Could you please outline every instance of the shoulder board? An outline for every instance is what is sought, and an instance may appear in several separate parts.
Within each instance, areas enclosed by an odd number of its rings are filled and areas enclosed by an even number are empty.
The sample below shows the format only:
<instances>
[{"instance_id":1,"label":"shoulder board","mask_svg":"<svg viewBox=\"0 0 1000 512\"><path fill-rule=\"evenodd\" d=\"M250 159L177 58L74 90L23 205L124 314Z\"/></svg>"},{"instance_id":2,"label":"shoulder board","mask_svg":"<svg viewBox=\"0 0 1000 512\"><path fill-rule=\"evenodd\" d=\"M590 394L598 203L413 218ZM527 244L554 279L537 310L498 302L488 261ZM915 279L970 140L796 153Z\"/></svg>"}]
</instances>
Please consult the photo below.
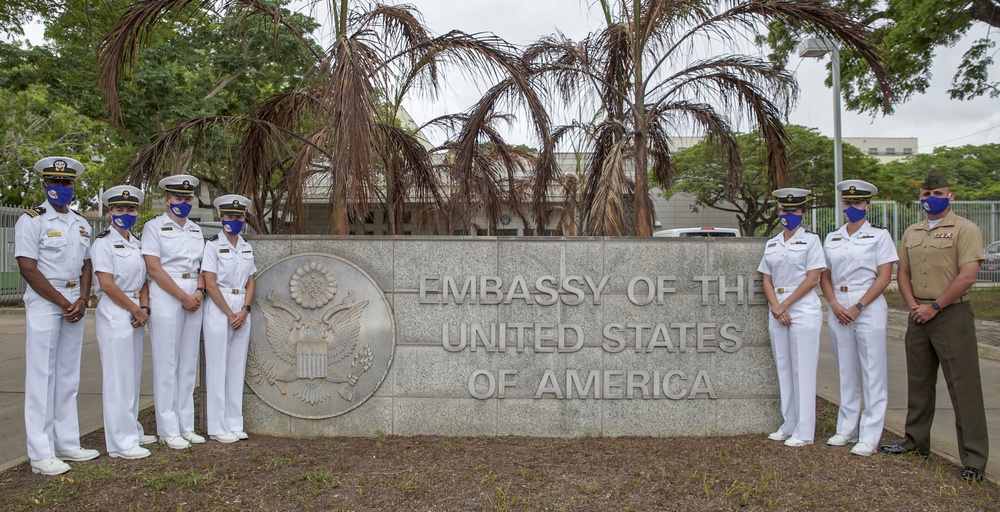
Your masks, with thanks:
<instances>
[{"instance_id":1,"label":"shoulder board","mask_svg":"<svg viewBox=\"0 0 1000 512\"><path fill-rule=\"evenodd\" d=\"M809 230L805 230L806 234L807 233L813 234L818 236L818 234L814 232Z\"/></svg>"},{"instance_id":2,"label":"shoulder board","mask_svg":"<svg viewBox=\"0 0 1000 512\"><path fill-rule=\"evenodd\" d=\"M25 210L24 214L26 214L33 218L45 213L47 209L44 207L36 207L36 208Z\"/></svg>"},{"instance_id":3,"label":"shoulder board","mask_svg":"<svg viewBox=\"0 0 1000 512\"><path fill-rule=\"evenodd\" d=\"M96 236L97 239L102 238L110 234L110 228L108 228Z\"/></svg>"},{"instance_id":4,"label":"shoulder board","mask_svg":"<svg viewBox=\"0 0 1000 512\"><path fill-rule=\"evenodd\" d=\"M219 235L217 234L216 234L212 236L207 240L212 241L216 241L219 239Z\"/></svg>"},{"instance_id":5,"label":"shoulder board","mask_svg":"<svg viewBox=\"0 0 1000 512\"><path fill-rule=\"evenodd\" d=\"M71 209L72 212L78 216L82 218L85 218L83 214L80 212L74 209Z\"/></svg>"},{"instance_id":6,"label":"shoulder board","mask_svg":"<svg viewBox=\"0 0 1000 512\"><path fill-rule=\"evenodd\" d=\"M886 230L888 230L888 228L880 225L870 224L872 228Z\"/></svg>"}]
</instances>

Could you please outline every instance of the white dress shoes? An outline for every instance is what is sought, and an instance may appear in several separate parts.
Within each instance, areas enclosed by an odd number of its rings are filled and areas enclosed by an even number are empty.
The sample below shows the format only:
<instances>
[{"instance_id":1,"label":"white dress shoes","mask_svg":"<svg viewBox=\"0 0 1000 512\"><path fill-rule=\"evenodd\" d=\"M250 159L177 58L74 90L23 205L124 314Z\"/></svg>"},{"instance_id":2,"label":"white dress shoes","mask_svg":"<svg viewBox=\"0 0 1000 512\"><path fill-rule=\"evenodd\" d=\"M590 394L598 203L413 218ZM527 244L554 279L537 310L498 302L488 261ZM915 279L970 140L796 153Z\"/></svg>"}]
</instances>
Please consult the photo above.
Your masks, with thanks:
<instances>
[{"instance_id":1,"label":"white dress shoes","mask_svg":"<svg viewBox=\"0 0 1000 512\"><path fill-rule=\"evenodd\" d=\"M136 446L124 451L114 452L109 452L109 456L113 458L134 459L139 459L147 457L151 455L151 452L147 449L140 446Z\"/></svg>"},{"instance_id":2,"label":"white dress shoes","mask_svg":"<svg viewBox=\"0 0 1000 512\"><path fill-rule=\"evenodd\" d=\"M247 433L243 431L233 431L232 434L236 435L239 440L245 440L249 439L249 437Z\"/></svg>"},{"instance_id":3,"label":"white dress shoes","mask_svg":"<svg viewBox=\"0 0 1000 512\"><path fill-rule=\"evenodd\" d=\"M807 441L799 439L793 438L788 438L784 443L785 446L794 447L800 447L814 444L813 441Z\"/></svg>"},{"instance_id":4,"label":"white dress shoes","mask_svg":"<svg viewBox=\"0 0 1000 512\"><path fill-rule=\"evenodd\" d=\"M840 434L836 434L827 440L827 444L833 446L844 446L849 443L855 443L858 441L858 437L850 438L847 436Z\"/></svg>"},{"instance_id":5,"label":"white dress shoes","mask_svg":"<svg viewBox=\"0 0 1000 512\"><path fill-rule=\"evenodd\" d=\"M856 455L865 456L870 456L876 453L877 449L877 445L862 442L858 442L851 450L851 453Z\"/></svg>"},{"instance_id":6,"label":"white dress shoes","mask_svg":"<svg viewBox=\"0 0 1000 512\"><path fill-rule=\"evenodd\" d=\"M194 432L182 432L181 437L192 444L201 444L206 442L205 438L199 435Z\"/></svg>"},{"instance_id":7,"label":"white dress shoes","mask_svg":"<svg viewBox=\"0 0 1000 512\"><path fill-rule=\"evenodd\" d=\"M168 437L164 436L160 436L159 442L163 444L172 449L179 450L185 449L190 447L190 443L182 437L178 436L172 436Z\"/></svg>"},{"instance_id":8,"label":"white dress shoes","mask_svg":"<svg viewBox=\"0 0 1000 512\"><path fill-rule=\"evenodd\" d=\"M158 438L154 435L147 434L139 436L139 445L144 445L153 444L157 442Z\"/></svg>"},{"instance_id":9,"label":"white dress shoes","mask_svg":"<svg viewBox=\"0 0 1000 512\"><path fill-rule=\"evenodd\" d=\"M73 461L78 462L91 460L97 458L100 454L100 452L93 449L80 448L73 450L60 452L56 451L56 457L64 461Z\"/></svg>"},{"instance_id":10,"label":"white dress shoes","mask_svg":"<svg viewBox=\"0 0 1000 512\"><path fill-rule=\"evenodd\" d=\"M33 473L49 476L59 475L70 471L71 467L61 460L55 457L51 457L46 459L36 460L31 460L30 465Z\"/></svg>"},{"instance_id":11,"label":"white dress shoes","mask_svg":"<svg viewBox=\"0 0 1000 512\"><path fill-rule=\"evenodd\" d=\"M779 431L768 434L767 438L774 441L784 441L791 436L783 434Z\"/></svg>"},{"instance_id":12,"label":"white dress shoes","mask_svg":"<svg viewBox=\"0 0 1000 512\"><path fill-rule=\"evenodd\" d=\"M232 443L239 441L239 437L233 433L228 433L220 435L213 435L209 437L214 440L218 442L227 444Z\"/></svg>"}]
</instances>

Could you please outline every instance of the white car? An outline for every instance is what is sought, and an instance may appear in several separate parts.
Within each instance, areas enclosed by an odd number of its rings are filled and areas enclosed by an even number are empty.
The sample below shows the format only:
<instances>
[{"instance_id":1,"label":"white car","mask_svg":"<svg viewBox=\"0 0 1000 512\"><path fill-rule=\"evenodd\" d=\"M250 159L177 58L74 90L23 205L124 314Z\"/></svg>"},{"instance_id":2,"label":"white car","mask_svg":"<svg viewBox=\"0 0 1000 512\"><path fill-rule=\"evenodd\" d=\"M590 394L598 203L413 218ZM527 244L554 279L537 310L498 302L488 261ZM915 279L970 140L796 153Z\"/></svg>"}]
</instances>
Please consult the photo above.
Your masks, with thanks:
<instances>
[{"instance_id":1,"label":"white car","mask_svg":"<svg viewBox=\"0 0 1000 512\"><path fill-rule=\"evenodd\" d=\"M714 238L737 237L741 236L738 229L732 228L702 227L684 228L661 230L653 233L652 237L710 237Z\"/></svg>"}]
</instances>

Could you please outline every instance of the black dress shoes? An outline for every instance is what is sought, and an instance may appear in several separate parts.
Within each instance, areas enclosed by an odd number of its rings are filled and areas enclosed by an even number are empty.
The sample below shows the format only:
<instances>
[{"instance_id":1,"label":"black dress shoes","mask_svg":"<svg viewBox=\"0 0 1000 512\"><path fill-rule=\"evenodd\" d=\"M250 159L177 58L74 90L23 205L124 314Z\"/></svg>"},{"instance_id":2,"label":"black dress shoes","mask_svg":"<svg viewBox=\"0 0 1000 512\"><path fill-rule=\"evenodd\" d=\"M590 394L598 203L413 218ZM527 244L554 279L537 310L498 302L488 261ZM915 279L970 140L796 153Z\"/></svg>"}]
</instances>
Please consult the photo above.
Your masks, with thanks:
<instances>
[{"instance_id":1,"label":"black dress shoes","mask_svg":"<svg viewBox=\"0 0 1000 512\"><path fill-rule=\"evenodd\" d=\"M879 451L885 454L892 455L915 454L923 459L927 459L929 457L929 453L925 453L903 447L902 444L896 444L892 445L884 445L880 446Z\"/></svg>"},{"instance_id":2,"label":"black dress shoes","mask_svg":"<svg viewBox=\"0 0 1000 512\"><path fill-rule=\"evenodd\" d=\"M984 480L984 472L980 469L973 467L965 467L962 471L961 476L962 480L967 483L976 484L981 484Z\"/></svg>"}]
</instances>

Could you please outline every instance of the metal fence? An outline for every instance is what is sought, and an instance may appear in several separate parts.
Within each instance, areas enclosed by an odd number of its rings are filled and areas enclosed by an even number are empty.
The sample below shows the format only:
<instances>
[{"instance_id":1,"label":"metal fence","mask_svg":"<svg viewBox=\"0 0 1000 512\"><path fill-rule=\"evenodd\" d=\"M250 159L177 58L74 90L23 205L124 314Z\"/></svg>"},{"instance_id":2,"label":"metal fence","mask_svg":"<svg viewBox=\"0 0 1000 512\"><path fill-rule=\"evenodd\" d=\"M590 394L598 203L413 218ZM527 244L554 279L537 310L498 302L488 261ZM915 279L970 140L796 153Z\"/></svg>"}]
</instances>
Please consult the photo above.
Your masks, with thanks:
<instances>
[{"instance_id":1,"label":"metal fence","mask_svg":"<svg viewBox=\"0 0 1000 512\"><path fill-rule=\"evenodd\" d=\"M22 208L0 205L0 241L3 245L3 250L0 254L0 306L8 306L20 303L25 289L25 284L19 273L17 264L14 254L14 227L17 221L26 210ZM109 222L107 217L85 216L92 229L92 237L108 228Z\"/></svg>"},{"instance_id":2,"label":"metal fence","mask_svg":"<svg viewBox=\"0 0 1000 512\"><path fill-rule=\"evenodd\" d=\"M874 201L868 219L871 223L882 226L890 231L894 241L898 241L909 225L924 220L925 216L918 201L903 204L893 201ZM1000 239L1000 201L951 201L950 206L957 214L976 223L982 231L985 243L989 244ZM836 229L836 216L843 216L842 210L831 207L813 209L809 221L809 229L824 238L827 233Z\"/></svg>"}]
</instances>

